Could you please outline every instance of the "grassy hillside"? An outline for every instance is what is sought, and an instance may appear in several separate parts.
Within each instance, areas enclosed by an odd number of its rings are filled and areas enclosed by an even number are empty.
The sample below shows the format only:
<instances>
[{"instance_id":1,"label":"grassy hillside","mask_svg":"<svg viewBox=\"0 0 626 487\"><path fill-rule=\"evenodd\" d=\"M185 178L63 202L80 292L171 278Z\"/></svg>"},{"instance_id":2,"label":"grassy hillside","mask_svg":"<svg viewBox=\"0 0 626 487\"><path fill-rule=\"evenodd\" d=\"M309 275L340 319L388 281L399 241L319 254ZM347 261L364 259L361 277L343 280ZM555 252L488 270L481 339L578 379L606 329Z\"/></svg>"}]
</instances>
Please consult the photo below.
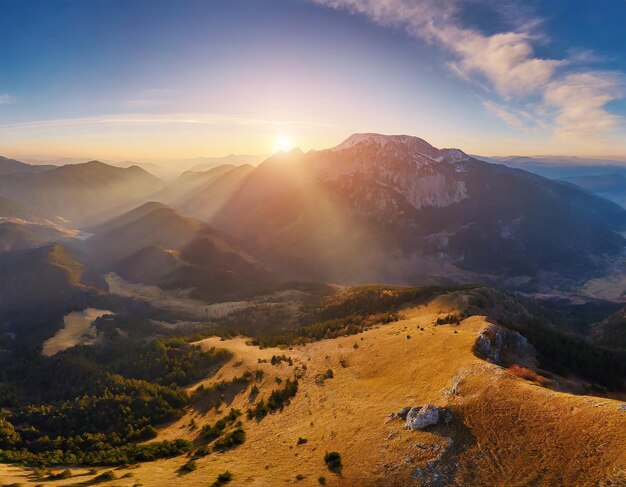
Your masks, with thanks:
<instances>
[{"instance_id":1,"label":"grassy hillside","mask_svg":"<svg viewBox=\"0 0 626 487\"><path fill-rule=\"evenodd\" d=\"M472 352L476 338L486 324L482 316L465 317L459 324L437 325L437 321L462 312L466 306L458 294L434 298L428 305L403 310L401 320L354 335L328 339L286 349L260 348L249 345L243 337L224 341L212 337L197 343L207 352L216 346L228 350L233 356L215 375L199 381L187 389L193 399L183 416L159 429L156 437L148 443L184 439L193 441L194 454L112 470L106 485L209 485L227 470L232 474L232 485L449 485L621 485L624 481L623 470L626 465L626 439L622 403L612 399L571 395L544 388L535 380L522 379L517 372L481 360ZM429 404L445 407L452 413L451 421L419 431L406 430L401 420L387 418L404 407ZM246 416L247 408L257 410L260 403L270 404L273 391L283 391L288 380L298 380L295 395L259 418ZM6 482L21 482L28 485L40 482L29 470L1 465L0 474ZM79 485L108 470L102 467L93 473L81 468L71 470L79 476L50 482L45 485ZM338 452L342 469L324 460L329 452ZM236 442L237 430L244 432Z\"/></svg>"}]
</instances>

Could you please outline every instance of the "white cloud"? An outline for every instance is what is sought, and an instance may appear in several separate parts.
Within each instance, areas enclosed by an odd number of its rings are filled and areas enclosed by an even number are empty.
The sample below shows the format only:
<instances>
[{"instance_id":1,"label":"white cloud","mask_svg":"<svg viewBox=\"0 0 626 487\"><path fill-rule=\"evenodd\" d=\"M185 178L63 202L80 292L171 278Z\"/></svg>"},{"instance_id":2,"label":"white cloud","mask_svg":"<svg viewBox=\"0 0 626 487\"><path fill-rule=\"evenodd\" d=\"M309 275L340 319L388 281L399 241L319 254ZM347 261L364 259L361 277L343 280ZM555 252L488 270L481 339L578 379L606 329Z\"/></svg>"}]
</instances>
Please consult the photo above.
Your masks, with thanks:
<instances>
[{"instance_id":1,"label":"white cloud","mask_svg":"<svg viewBox=\"0 0 626 487\"><path fill-rule=\"evenodd\" d=\"M579 133L583 135L601 134L615 129L623 122L622 118L609 112L606 108L607 103L625 96L618 74L588 70L572 74L563 74L564 69L586 62L598 62L599 58L590 51L570 51L570 59L542 59L536 55L532 44L540 38L532 31L541 21L523 14L514 30L487 35L459 23L457 14L464 0L311 0L318 4L362 15L374 22L389 27L403 29L410 35L441 46L451 54L453 59L446 63L451 71L464 80L476 83L501 97L502 103L491 101L484 102L484 106L489 112L513 127L526 129L532 126L553 126L557 131L565 133ZM521 7L519 3L504 2L502 7L507 11L516 11ZM526 108L518 109L526 103Z\"/></svg>"},{"instance_id":2,"label":"white cloud","mask_svg":"<svg viewBox=\"0 0 626 487\"><path fill-rule=\"evenodd\" d=\"M485 36L474 31L452 27L448 27L437 32L437 38L451 50L457 54L459 59L454 65L459 71L469 76L477 74L486 78L500 95L506 98L516 95L527 95L539 90L545 83L551 79L556 69L563 61L541 59L533 57L533 50L529 42L528 35L508 32L491 36Z\"/></svg>"},{"instance_id":3,"label":"white cloud","mask_svg":"<svg viewBox=\"0 0 626 487\"><path fill-rule=\"evenodd\" d=\"M549 83L546 87L544 95L544 101L546 108L554 110L554 120L557 130L563 133L576 134L599 134L609 132L618 128L623 121L622 118L607 111L605 107L608 102L624 97L624 81L622 77L614 73L592 72L582 72L568 75L559 80Z\"/></svg>"}]
</instances>

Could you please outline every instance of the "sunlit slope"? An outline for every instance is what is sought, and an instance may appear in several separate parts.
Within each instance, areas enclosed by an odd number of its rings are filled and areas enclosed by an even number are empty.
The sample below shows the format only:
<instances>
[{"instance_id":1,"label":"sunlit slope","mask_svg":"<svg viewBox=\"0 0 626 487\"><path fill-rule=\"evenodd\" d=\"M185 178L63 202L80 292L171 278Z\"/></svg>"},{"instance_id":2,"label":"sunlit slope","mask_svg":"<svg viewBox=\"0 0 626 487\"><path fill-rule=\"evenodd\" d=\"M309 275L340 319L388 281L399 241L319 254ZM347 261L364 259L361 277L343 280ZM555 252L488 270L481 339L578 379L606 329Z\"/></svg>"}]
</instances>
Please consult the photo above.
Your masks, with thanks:
<instances>
[{"instance_id":1,"label":"sunlit slope","mask_svg":"<svg viewBox=\"0 0 626 487\"><path fill-rule=\"evenodd\" d=\"M515 377L501 368L476 357L471 351L477 336L485 324L481 316L470 317L458 325L433 326L435 320L454 310L451 302L438 298L428 306L405 311L403 320L356 335L317 342L291 350L261 349L247 345L244 339L225 340L209 339L201 342L204 347L218 346L230 350L235 356L204 386L242 376L246 371L264 370L263 379L247 385L244 390L227 390L220 411L189 410L183 419L160 430L158 439L197 438L202 425L212 424L234 407L244 411L249 405L252 384L257 384L260 390L255 402L282 386L275 381L301 375L297 395L283 411L270 414L258 422L242 416L246 443L225 453L212 453L197 460L197 470L180 476L176 471L189 459L184 457L144 464L138 468L115 470L118 480L103 485L129 486L139 482L145 486L179 485L210 486L218 474L228 469L234 476L232 485L318 485L318 477L325 476L328 485L509 485L597 485L611 480L615 486L625 482L619 472L626 464L626 413L617 401L554 392ZM453 412L453 422L423 431L408 431L401 420L387 420L388 416L404 407L430 404L447 407ZM344 469L341 476L329 472L324 462L324 453L330 451L340 452ZM7 480L33 484L18 470L2 465ZM269 363L273 354L291 356L294 365ZM86 476L45 485L76 485L92 477ZM333 371L333 378L321 378L329 369ZM298 446L299 437L308 441ZM120 478L129 471L132 478Z\"/></svg>"},{"instance_id":2,"label":"sunlit slope","mask_svg":"<svg viewBox=\"0 0 626 487\"><path fill-rule=\"evenodd\" d=\"M625 239L618 233L626 229L626 213L623 208L571 185L551 180L522 171L480 161L456 149L437 149L418 137L356 134L332 149L304 153L296 149L270 157L250 173L213 216L205 215L211 225L247 243L250 251L275 268L312 279L351 284L357 282L429 283L446 281L496 283L516 287L553 281L553 276L573 280L600 272L622 252ZM205 192L204 197L210 200L212 192Z\"/></svg>"}]
</instances>

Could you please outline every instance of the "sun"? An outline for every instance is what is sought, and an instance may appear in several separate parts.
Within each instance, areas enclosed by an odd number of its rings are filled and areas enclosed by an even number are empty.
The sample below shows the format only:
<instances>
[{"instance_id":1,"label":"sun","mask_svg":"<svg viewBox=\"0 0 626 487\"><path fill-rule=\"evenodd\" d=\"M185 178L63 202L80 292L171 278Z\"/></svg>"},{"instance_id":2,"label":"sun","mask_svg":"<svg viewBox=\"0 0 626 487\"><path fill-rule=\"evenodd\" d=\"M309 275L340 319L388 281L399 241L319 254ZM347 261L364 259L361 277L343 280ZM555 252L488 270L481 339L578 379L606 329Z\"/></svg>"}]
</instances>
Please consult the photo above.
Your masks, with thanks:
<instances>
[{"instance_id":1,"label":"sun","mask_svg":"<svg viewBox=\"0 0 626 487\"><path fill-rule=\"evenodd\" d=\"M293 148L294 144L292 138L288 135L284 133L280 133L276 135L274 144L275 148L275 151L280 152L286 152Z\"/></svg>"}]
</instances>

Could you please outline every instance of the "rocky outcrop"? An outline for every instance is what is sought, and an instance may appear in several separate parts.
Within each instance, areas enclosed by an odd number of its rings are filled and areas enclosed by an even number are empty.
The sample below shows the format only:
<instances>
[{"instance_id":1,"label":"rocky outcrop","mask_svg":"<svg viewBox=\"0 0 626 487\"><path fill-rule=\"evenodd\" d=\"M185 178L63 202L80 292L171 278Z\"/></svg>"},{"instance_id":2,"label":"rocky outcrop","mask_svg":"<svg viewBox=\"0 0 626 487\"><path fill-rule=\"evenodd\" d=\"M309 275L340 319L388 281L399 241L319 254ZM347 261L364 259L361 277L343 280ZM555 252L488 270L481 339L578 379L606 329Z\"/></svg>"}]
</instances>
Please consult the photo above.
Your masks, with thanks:
<instances>
[{"instance_id":1,"label":"rocky outcrop","mask_svg":"<svg viewBox=\"0 0 626 487\"><path fill-rule=\"evenodd\" d=\"M415 407L411 408L407 415L405 426L409 429L414 430L422 429L436 424L440 421L442 414L441 408L439 408L433 405L427 405L423 407Z\"/></svg>"},{"instance_id":2,"label":"rocky outcrop","mask_svg":"<svg viewBox=\"0 0 626 487\"><path fill-rule=\"evenodd\" d=\"M481 331L475 343L474 348L475 353L491 362L500 365L507 366L515 363L532 369L538 366L537 352L533 345L529 343L527 339L519 333L500 326L495 324L488 324Z\"/></svg>"},{"instance_id":3,"label":"rocky outcrop","mask_svg":"<svg viewBox=\"0 0 626 487\"><path fill-rule=\"evenodd\" d=\"M407 406L398 411L391 414L387 417L387 422L397 419L404 421L407 429L414 430L420 430L441 423L449 424L453 419L453 415L451 411L444 407L438 407L431 404L423 406L417 406L413 407Z\"/></svg>"}]
</instances>

